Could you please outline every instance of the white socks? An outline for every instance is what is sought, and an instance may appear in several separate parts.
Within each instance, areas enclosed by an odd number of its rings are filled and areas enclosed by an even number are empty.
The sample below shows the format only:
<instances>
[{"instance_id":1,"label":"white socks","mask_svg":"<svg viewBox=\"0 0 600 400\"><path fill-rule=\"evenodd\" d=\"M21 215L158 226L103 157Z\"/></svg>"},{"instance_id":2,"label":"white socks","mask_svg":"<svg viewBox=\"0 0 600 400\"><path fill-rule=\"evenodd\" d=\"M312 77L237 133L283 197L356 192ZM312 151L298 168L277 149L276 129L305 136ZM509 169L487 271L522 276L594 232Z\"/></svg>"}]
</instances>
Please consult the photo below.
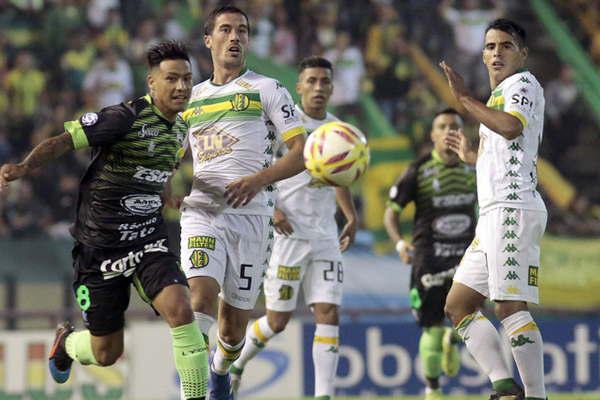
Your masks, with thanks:
<instances>
[{"instance_id":1,"label":"white socks","mask_svg":"<svg viewBox=\"0 0 600 400\"><path fill-rule=\"evenodd\" d=\"M210 329L215 322L216 320L212 316L199 312L194 312L194 317L200 329L201 333L207 337L208 337Z\"/></svg>"},{"instance_id":2,"label":"white socks","mask_svg":"<svg viewBox=\"0 0 600 400\"><path fill-rule=\"evenodd\" d=\"M522 381L524 385L525 396L542 399L546 399L546 394L544 382L543 353L543 344L541 334L536 324L528 311L519 311L502 320L502 324L511 346L512 353L515 361Z\"/></svg>"},{"instance_id":3,"label":"white socks","mask_svg":"<svg viewBox=\"0 0 600 400\"><path fill-rule=\"evenodd\" d=\"M465 343L469 352L478 363L483 372L489 377L492 383L502 379L513 378L503 358L501 343L499 334L489 320L479 311L468 315L457 325L456 330Z\"/></svg>"},{"instance_id":4,"label":"white socks","mask_svg":"<svg viewBox=\"0 0 600 400\"><path fill-rule=\"evenodd\" d=\"M335 325L317 324L316 326L312 352L315 375L315 390L314 397L327 396L333 396L334 392L334 381L336 374L339 357L339 327Z\"/></svg>"},{"instance_id":5,"label":"white socks","mask_svg":"<svg viewBox=\"0 0 600 400\"><path fill-rule=\"evenodd\" d=\"M245 338L238 343L234 345L230 345L222 341L219 335L217 341L217 347L213 357L212 363L211 367L214 372L220 375L224 375L227 374L231 365L239 356L243 347L245 342Z\"/></svg>"},{"instance_id":6,"label":"white socks","mask_svg":"<svg viewBox=\"0 0 600 400\"><path fill-rule=\"evenodd\" d=\"M247 363L261 351L264 349L265 345L275 334L269 326L267 316L264 316L252 323L251 328L247 330L245 344L238 359L234 362L234 366L239 369L243 369Z\"/></svg>"}]
</instances>

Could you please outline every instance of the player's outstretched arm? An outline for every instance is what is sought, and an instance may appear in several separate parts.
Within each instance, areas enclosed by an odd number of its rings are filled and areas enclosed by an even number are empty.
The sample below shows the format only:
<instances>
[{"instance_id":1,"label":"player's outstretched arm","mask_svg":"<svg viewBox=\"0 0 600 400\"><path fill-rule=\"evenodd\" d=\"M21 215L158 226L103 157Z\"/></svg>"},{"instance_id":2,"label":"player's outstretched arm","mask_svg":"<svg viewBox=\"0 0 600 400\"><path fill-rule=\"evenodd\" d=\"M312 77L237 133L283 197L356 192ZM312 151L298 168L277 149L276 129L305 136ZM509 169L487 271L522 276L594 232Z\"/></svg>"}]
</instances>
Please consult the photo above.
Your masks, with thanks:
<instances>
[{"instance_id":1,"label":"player's outstretched arm","mask_svg":"<svg viewBox=\"0 0 600 400\"><path fill-rule=\"evenodd\" d=\"M518 118L505 112L489 108L484 104L472 97L466 88L462 76L455 71L443 61L439 64L447 78L450 89L454 96L475 119L506 139L512 140L519 136L523 129L523 125Z\"/></svg>"},{"instance_id":2,"label":"player's outstretched arm","mask_svg":"<svg viewBox=\"0 0 600 400\"><path fill-rule=\"evenodd\" d=\"M402 261L407 264L410 264L412 260L412 253L414 249L411 243L404 241L400 231L400 212L399 212L388 206L385 211L384 216L384 226L390 238L396 245L396 249Z\"/></svg>"},{"instance_id":3,"label":"player's outstretched arm","mask_svg":"<svg viewBox=\"0 0 600 400\"><path fill-rule=\"evenodd\" d=\"M26 175L31 171L49 162L74 149L74 144L71 136L68 132L64 132L60 135L56 136L47 139L38 144L21 163L15 164L4 164L0 169L0 189L6 187L9 182L20 178Z\"/></svg>"},{"instance_id":4,"label":"player's outstretched arm","mask_svg":"<svg viewBox=\"0 0 600 400\"><path fill-rule=\"evenodd\" d=\"M346 220L346 223L343 228L339 238L340 245L340 249L343 253L354 241L356 233L358 221L358 215L352 199L352 195L350 191L347 187L336 187L336 196L337 202Z\"/></svg>"},{"instance_id":5,"label":"player's outstretched arm","mask_svg":"<svg viewBox=\"0 0 600 400\"><path fill-rule=\"evenodd\" d=\"M450 130L444 139L445 144L447 144L451 150L455 152L463 162L473 165L476 163L477 159L478 153L477 149L472 148L468 140L464 134L462 129L457 130Z\"/></svg>"},{"instance_id":6,"label":"player's outstretched arm","mask_svg":"<svg viewBox=\"0 0 600 400\"><path fill-rule=\"evenodd\" d=\"M296 175L305 169L303 157L303 151L305 139L303 135L297 135L285 141L289 151L273 165L252 175L240 178L230 183L226 187L225 196L228 204L235 208L248 204L263 187L274 183L280 180Z\"/></svg>"}]
</instances>

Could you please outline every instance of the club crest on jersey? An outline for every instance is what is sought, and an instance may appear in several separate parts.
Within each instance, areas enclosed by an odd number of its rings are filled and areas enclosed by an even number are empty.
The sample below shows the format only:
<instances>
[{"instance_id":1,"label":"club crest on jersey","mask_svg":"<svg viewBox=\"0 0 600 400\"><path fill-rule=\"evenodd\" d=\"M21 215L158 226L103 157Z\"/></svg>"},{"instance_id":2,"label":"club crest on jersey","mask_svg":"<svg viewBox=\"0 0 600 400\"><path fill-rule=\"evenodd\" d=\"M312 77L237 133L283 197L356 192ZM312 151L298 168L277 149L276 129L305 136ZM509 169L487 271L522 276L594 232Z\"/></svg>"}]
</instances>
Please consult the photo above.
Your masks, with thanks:
<instances>
[{"instance_id":1,"label":"club crest on jersey","mask_svg":"<svg viewBox=\"0 0 600 400\"><path fill-rule=\"evenodd\" d=\"M243 111L247 109L248 108L250 104L250 100L248 96L242 93L237 93L231 101L230 99L231 106L231 110L237 112Z\"/></svg>"},{"instance_id":2,"label":"club crest on jersey","mask_svg":"<svg viewBox=\"0 0 600 400\"><path fill-rule=\"evenodd\" d=\"M197 151L199 162L206 162L218 157L228 154L232 152L232 146L240 140L222 131L218 131L213 129L207 129L205 130L198 130L192 133L197 142L194 145Z\"/></svg>"},{"instance_id":3,"label":"club crest on jersey","mask_svg":"<svg viewBox=\"0 0 600 400\"><path fill-rule=\"evenodd\" d=\"M209 262L209 257L207 253L205 251L201 250L194 250L190 256L190 261L192 264L192 269L199 269L205 267Z\"/></svg>"}]
</instances>

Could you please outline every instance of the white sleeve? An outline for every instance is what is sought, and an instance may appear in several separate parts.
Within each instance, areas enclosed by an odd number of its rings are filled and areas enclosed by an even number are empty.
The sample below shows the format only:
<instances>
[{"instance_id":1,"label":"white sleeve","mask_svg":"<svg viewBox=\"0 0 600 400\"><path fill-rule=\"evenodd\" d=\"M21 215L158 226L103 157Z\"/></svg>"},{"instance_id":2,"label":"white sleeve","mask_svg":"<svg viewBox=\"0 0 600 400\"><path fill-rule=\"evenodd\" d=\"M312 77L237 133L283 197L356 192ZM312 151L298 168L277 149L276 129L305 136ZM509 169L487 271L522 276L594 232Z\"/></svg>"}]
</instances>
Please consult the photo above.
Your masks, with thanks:
<instances>
[{"instance_id":1,"label":"white sleeve","mask_svg":"<svg viewBox=\"0 0 600 400\"><path fill-rule=\"evenodd\" d=\"M270 80L267 84L266 89L261 91L261 99L264 106L264 112L275 127L276 133L279 140L286 141L295 136L306 133L305 129L295 109L294 103L291 96L287 90L282 84L275 80Z\"/></svg>"},{"instance_id":2,"label":"white sleeve","mask_svg":"<svg viewBox=\"0 0 600 400\"><path fill-rule=\"evenodd\" d=\"M538 100L538 91L534 82L527 78L527 76L523 76L506 88L504 95L505 102L503 111L518 118L521 122L524 128L531 122L534 117L535 106Z\"/></svg>"}]
</instances>

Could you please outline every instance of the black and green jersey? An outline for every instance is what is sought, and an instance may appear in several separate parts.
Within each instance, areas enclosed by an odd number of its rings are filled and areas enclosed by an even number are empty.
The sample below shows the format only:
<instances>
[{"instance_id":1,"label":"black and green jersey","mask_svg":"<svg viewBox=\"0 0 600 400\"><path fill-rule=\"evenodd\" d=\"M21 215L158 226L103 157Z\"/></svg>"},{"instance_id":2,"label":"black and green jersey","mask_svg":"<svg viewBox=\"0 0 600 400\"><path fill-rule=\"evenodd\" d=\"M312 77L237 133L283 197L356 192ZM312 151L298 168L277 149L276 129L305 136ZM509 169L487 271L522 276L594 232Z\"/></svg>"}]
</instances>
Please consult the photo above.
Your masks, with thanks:
<instances>
[{"instance_id":1,"label":"black and green jersey","mask_svg":"<svg viewBox=\"0 0 600 400\"><path fill-rule=\"evenodd\" d=\"M398 211L409 203L414 201L416 210L414 219L412 244L415 246L414 265L425 266L432 269L443 270L456 266L473 238L475 229L476 180L474 168L462 163L451 166L446 165L435 151L422 157L411 164L407 170L390 189L388 205Z\"/></svg>"},{"instance_id":2,"label":"black and green jersey","mask_svg":"<svg viewBox=\"0 0 600 400\"><path fill-rule=\"evenodd\" d=\"M136 100L104 108L98 113L86 113L78 120L65 123L65 130L71 134L76 149L92 146L92 161L81 181L75 225L72 232L75 239L89 246L100 248L126 247L145 243L165 235L161 213L163 203L161 198L165 185L177 164L187 127L183 120L178 117L174 123L169 122L152 103L151 97L147 95Z\"/></svg>"}]
</instances>

